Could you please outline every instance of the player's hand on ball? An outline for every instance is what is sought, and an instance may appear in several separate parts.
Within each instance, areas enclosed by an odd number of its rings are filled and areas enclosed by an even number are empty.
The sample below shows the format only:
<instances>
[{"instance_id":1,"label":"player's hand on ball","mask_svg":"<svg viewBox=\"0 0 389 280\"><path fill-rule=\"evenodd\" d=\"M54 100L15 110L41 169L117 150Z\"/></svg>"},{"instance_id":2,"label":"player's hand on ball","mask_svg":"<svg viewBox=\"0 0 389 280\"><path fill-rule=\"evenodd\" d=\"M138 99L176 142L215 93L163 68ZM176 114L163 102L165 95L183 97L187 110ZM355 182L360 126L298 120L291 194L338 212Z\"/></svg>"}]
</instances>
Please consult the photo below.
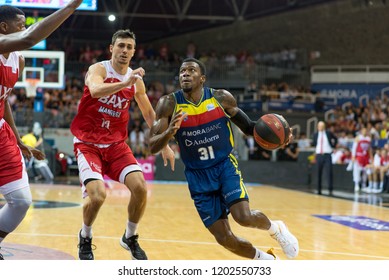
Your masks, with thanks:
<instances>
[{"instance_id":1,"label":"player's hand on ball","mask_svg":"<svg viewBox=\"0 0 389 280\"><path fill-rule=\"evenodd\" d=\"M285 143L281 148L283 149L293 141L294 137L293 133L293 129L291 127L290 130L289 136Z\"/></svg>"}]
</instances>

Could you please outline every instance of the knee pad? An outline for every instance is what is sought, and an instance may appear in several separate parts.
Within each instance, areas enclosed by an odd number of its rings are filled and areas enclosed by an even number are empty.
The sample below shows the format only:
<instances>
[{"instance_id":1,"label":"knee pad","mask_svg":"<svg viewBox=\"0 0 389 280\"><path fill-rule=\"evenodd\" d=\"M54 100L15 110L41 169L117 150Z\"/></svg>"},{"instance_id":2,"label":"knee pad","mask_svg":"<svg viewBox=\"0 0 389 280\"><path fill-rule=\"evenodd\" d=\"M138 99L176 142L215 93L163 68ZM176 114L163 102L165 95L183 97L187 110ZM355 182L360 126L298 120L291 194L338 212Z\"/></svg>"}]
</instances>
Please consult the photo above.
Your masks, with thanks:
<instances>
[{"instance_id":1,"label":"knee pad","mask_svg":"<svg viewBox=\"0 0 389 280\"><path fill-rule=\"evenodd\" d=\"M0 210L0 230L9 233L13 231L18 226L25 216L27 211L29 208L32 202L31 192L30 192L29 188L23 188L10 193L3 196L7 202L5 206Z\"/></svg>"},{"instance_id":2,"label":"knee pad","mask_svg":"<svg viewBox=\"0 0 389 280\"><path fill-rule=\"evenodd\" d=\"M29 188L23 188L10 193L4 196L10 208L11 208L17 209L22 211L25 210L26 212L32 203L32 197Z\"/></svg>"}]
</instances>

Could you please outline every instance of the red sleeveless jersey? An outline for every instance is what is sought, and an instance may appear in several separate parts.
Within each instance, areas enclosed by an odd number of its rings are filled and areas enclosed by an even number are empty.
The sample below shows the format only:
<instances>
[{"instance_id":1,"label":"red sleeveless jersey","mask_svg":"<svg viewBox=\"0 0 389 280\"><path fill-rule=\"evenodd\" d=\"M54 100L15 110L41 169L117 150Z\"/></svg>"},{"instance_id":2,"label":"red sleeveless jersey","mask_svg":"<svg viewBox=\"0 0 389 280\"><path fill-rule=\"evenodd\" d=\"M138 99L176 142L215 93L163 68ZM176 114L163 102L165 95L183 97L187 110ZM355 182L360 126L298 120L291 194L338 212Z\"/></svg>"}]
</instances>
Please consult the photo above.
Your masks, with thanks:
<instances>
[{"instance_id":1,"label":"red sleeveless jersey","mask_svg":"<svg viewBox=\"0 0 389 280\"><path fill-rule=\"evenodd\" d=\"M128 122L130 117L129 110L131 100L134 98L135 90L135 86L128 87L111 95L99 98L92 98L88 87L84 85L84 92L78 108L78 112L71 125L71 131L74 136L84 142L98 144L110 144L123 141L128 137ZM127 74L123 75L118 74L113 68L109 60L100 62L106 68L106 78L103 83L121 82L128 79L133 69L128 68Z\"/></svg>"},{"instance_id":2,"label":"red sleeveless jersey","mask_svg":"<svg viewBox=\"0 0 389 280\"><path fill-rule=\"evenodd\" d=\"M355 156L360 165L364 167L365 166L369 163L370 158L369 149L371 145L371 138L368 136L364 136L360 135L358 141L356 149L356 153Z\"/></svg>"},{"instance_id":3,"label":"red sleeveless jersey","mask_svg":"<svg viewBox=\"0 0 389 280\"><path fill-rule=\"evenodd\" d=\"M7 60L3 55L0 55L0 119L4 118L4 106L8 96L11 92L15 84L18 80L19 74L19 56L20 56L19 52L11 52Z\"/></svg>"}]
</instances>

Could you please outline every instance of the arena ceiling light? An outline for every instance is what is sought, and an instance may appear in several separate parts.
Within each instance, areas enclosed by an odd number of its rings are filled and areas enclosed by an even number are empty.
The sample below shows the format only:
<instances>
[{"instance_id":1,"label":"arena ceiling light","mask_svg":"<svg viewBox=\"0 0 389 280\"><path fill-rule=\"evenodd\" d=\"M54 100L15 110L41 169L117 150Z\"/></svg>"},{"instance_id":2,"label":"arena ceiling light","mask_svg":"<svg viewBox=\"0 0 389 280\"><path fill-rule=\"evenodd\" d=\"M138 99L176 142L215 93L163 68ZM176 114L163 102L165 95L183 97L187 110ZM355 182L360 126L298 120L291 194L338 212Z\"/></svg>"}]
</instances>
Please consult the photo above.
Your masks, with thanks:
<instances>
[{"instance_id":1,"label":"arena ceiling light","mask_svg":"<svg viewBox=\"0 0 389 280\"><path fill-rule=\"evenodd\" d=\"M108 20L112 22L116 20L116 16L112 14L108 16Z\"/></svg>"}]
</instances>

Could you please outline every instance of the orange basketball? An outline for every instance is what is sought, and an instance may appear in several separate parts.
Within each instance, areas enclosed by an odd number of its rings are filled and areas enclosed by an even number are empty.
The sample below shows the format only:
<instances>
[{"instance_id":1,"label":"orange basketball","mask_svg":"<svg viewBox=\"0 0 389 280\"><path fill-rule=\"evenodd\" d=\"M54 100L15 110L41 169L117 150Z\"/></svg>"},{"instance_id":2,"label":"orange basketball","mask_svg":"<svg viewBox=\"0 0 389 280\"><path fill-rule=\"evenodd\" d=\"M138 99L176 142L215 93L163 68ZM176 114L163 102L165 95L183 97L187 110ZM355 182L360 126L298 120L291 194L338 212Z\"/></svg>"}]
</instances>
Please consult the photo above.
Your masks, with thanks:
<instances>
[{"instance_id":1,"label":"orange basketball","mask_svg":"<svg viewBox=\"0 0 389 280\"><path fill-rule=\"evenodd\" d=\"M289 138L290 132L290 127L288 123L283 116L276 114L265 114L256 122L254 130L254 137L256 142L263 148L267 150L274 150L279 148L285 144Z\"/></svg>"}]
</instances>

